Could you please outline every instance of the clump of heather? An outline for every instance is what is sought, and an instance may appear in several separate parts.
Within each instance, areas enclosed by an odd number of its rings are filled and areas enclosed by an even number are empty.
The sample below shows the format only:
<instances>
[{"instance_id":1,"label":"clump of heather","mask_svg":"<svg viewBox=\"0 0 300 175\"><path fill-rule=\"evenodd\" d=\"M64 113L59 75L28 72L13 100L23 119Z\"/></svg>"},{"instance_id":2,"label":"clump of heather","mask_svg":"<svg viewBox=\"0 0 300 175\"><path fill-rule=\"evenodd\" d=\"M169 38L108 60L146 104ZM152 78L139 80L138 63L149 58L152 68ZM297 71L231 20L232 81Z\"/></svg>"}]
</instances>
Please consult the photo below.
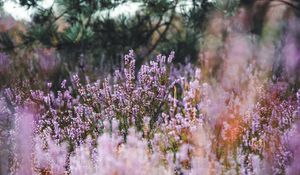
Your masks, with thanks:
<instances>
[{"instance_id":1,"label":"clump of heather","mask_svg":"<svg viewBox=\"0 0 300 175\"><path fill-rule=\"evenodd\" d=\"M49 133L52 137L60 142L67 141L72 147L81 144L89 134L94 139L103 132L104 122L107 121L111 123L113 119L119 120L119 130L125 141L130 126L135 126L138 131L142 131L144 136L150 136L150 130L154 129L160 113L167 104L167 98L170 91L176 82L169 80L170 64L174 56L174 52L167 58L161 55L157 56L156 61L152 61L147 65L143 65L137 75L135 73L135 60L133 50L127 55L125 55L125 65L124 69L115 71L114 77L108 77L101 82L89 83L85 85L81 84L78 75L72 76L72 86L67 87L65 79L61 84L61 90L56 93L50 91L46 92L38 90L36 91L31 91L31 100L38 104L41 111L41 117L38 125L40 132Z\"/></svg>"},{"instance_id":2,"label":"clump of heather","mask_svg":"<svg viewBox=\"0 0 300 175\"><path fill-rule=\"evenodd\" d=\"M200 70L190 69L188 74L179 75L184 69L176 69L170 65L174 57L174 52L167 57L162 55L158 55L155 61L150 61L149 64L143 65L140 70L136 74L134 53L131 51L124 58L125 63L123 69L115 71L114 75L106 78L101 82L101 80L83 85L77 75L72 76L70 83L65 80L61 83L61 90L56 93L50 91L40 91L42 90L31 91L30 100L38 106L39 117L37 121L37 133L43 138L50 137L57 144L66 143L68 152L67 159L83 145L90 139L90 150L102 145L96 140L103 134L117 135L120 144L128 142L128 135L130 128L136 130L144 140L146 147L142 149L147 151L154 154L162 154L157 158L162 162L174 163L173 170L179 173L187 170L191 168L192 159L191 155L193 147L191 137L197 127L202 121L200 109L200 100L201 94L198 88L200 85ZM70 162L66 161L66 166L70 166ZM46 152L47 146L39 146L44 148ZM193 75L196 73L198 78ZM188 76L187 80L184 76Z\"/></svg>"},{"instance_id":3,"label":"clump of heather","mask_svg":"<svg viewBox=\"0 0 300 175\"><path fill-rule=\"evenodd\" d=\"M48 82L46 90L31 90L29 94L19 89L7 89L5 93L7 113L3 113L12 116L11 141L14 145L13 150L11 167L15 173L22 172L41 174L200 174L257 174L275 174L294 173L297 169L298 142L294 141L299 135L297 131L299 118L299 102L290 90L288 84L283 82L270 83L260 80L252 67L248 66L240 83L231 87L223 81L207 82L202 78L201 70L190 64L176 66L171 63L174 57L173 51L169 56L158 55L155 60L141 66L137 71L135 67L135 53L131 50L124 58L124 66L105 78L90 83L86 78L86 83L76 74L72 75L69 81L63 80L58 91L53 91L52 84Z\"/></svg>"},{"instance_id":4,"label":"clump of heather","mask_svg":"<svg viewBox=\"0 0 300 175\"><path fill-rule=\"evenodd\" d=\"M299 142L300 136L300 119L299 121L300 113L300 91L298 91L297 94L297 102L298 106L296 112L296 117L297 119L292 126L291 130L289 132L286 137L286 140L287 146L292 155L292 159L290 163L287 167L286 173L289 174L296 174L300 172L299 164L300 146L300 140Z\"/></svg>"},{"instance_id":5,"label":"clump of heather","mask_svg":"<svg viewBox=\"0 0 300 175\"><path fill-rule=\"evenodd\" d=\"M288 146L288 134L294 125L294 123L297 119L296 113L297 105L295 98L296 97L286 96L287 88L287 83L278 82L270 87L271 88L267 91L262 88L259 94L258 101L255 106L245 128L245 133L243 137L243 151L245 155L244 163L245 167L245 173L254 172L253 162L252 158L256 156L257 160L259 156L259 162L264 162L264 173L282 174L286 173L286 168L292 157L292 153Z\"/></svg>"}]
</instances>

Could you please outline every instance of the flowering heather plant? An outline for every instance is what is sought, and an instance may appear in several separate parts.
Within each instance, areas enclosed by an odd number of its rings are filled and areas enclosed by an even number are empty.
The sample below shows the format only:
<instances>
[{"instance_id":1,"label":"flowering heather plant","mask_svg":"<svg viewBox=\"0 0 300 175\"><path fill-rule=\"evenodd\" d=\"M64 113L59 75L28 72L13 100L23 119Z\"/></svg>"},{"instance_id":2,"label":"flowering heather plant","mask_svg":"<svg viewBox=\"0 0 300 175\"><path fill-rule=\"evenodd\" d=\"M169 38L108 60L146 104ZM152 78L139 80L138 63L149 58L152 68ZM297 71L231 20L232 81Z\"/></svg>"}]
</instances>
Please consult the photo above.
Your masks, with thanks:
<instances>
[{"instance_id":1,"label":"flowering heather plant","mask_svg":"<svg viewBox=\"0 0 300 175\"><path fill-rule=\"evenodd\" d=\"M287 134L293 126L297 118L296 114L297 104L295 100L290 97L285 97L283 93L287 92L285 83L276 83L278 84L271 85L270 89L267 93L264 89L260 92L258 101L256 104L248 124L243 140L243 145L246 156L245 162L247 167L250 165L246 171L251 170L251 160L247 159L253 155L259 155L260 159L264 159L269 161L269 173L279 174L286 173L285 167L290 163L290 159L292 158L292 153L287 146Z\"/></svg>"},{"instance_id":2,"label":"flowering heather plant","mask_svg":"<svg viewBox=\"0 0 300 175\"><path fill-rule=\"evenodd\" d=\"M296 174L300 172L299 163L300 146L300 142L299 138L300 134L300 119L299 121L300 115L299 115L300 110L299 106L300 102L300 91L298 91L297 94L297 100L298 106L296 111L296 115L297 119L289 132L286 137L286 140L287 146L289 150L292 155L292 159L291 163L287 167L286 173L289 174Z\"/></svg>"},{"instance_id":3,"label":"flowering heather plant","mask_svg":"<svg viewBox=\"0 0 300 175\"><path fill-rule=\"evenodd\" d=\"M48 82L46 90L31 90L29 94L19 89L7 89L5 95L7 104L3 103L4 115L12 116L12 127L6 131L12 131L11 140L12 145L10 172L17 174L22 171L39 174L197 174L201 173L206 174L283 174L297 171L296 163L298 143L289 139L298 137L299 100L288 89L288 84L280 82L272 83L261 81L257 75L253 73L251 66L244 73L248 76L243 77L243 84L229 89L227 85L221 85L203 81L201 71L191 64L175 66L171 64L174 55L173 51L168 57L159 54L155 60L144 65L137 71L135 67L135 56L132 50L124 58L124 67L103 79L99 79L95 82L82 83L78 75L71 76L70 81L63 80L60 85L60 90L52 91L52 84Z\"/></svg>"},{"instance_id":4,"label":"flowering heather plant","mask_svg":"<svg viewBox=\"0 0 300 175\"><path fill-rule=\"evenodd\" d=\"M136 79L135 70L135 60L133 50L127 55L125 55L125 66L123 70L117 70L114 74L114 78L108 77L101 83L99 81L82 85L77 75L72 76L72 87L66 87L66 81L64 80L61 85L61 91L58 91L56 95L52 92L44 92L39 90L35 91L31 91L31 99L39 105L41 110L41 118L39 121L39 128L40 132L49 133L52 137L60 142L67 141L73 146L81 144L89 134L94 140L99 134L103 132L104 123L107 119L110 123L115 117L119 122L120 133L126 138L129 126L135 126L138 131L143 131L146 126L150 129L154 128L159 116L161 110L167 102L168 94L175 82L168 79L170 68L168 65L174 57L174 52L166 60L166 56L158 55L156 61L151 61L149 65L143 65L138 73ZM150 130L143 133L145 136L149 134ZM148 123L144 122L149 119Z\"/></svg>"}]
</instances>

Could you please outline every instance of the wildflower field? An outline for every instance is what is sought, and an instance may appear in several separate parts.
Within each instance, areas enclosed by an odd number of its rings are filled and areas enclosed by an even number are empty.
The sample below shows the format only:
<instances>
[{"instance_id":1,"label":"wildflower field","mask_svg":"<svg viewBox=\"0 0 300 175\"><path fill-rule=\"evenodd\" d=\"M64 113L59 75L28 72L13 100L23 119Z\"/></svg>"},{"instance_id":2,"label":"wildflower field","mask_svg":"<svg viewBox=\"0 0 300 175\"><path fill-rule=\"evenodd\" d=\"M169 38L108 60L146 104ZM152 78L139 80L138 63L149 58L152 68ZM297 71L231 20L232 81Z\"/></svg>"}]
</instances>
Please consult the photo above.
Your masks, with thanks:
<instances>
[{"instance_id":1,"label":"wildflower field","mask_svg":"<svg viewBox=\"0 0 300 175\"><path fill-rule=\"evenodd\" d=\"M253 1L252 6L242 0L226 6L225 1L202 2L199 4L209 3L209 15L203 19L207 22L202 29L197 54L183 57L184 47L176 47L169 49L170 36L181 37L181 33L190 33L191 29L180 27L183 18L176 11L177 1L166 1L167 5L176 2L174 9L170 8L165 14L174 13L162 28L157 28L159 34L151 33L151 42L143 46L143 42L129 43L124 53L111 38L99 55L89 50L98 39L91 42L88 33L81 32L93 30L87 26L97 20L80 18L82 23L72 24L69 13L65 17L68 27L58 31L56 45L47 46L45 38L29 43L30 37L38 37L37 33L32 34L30 29L46 23L30 22L22 24L8 15L0 18L0 86L0 174L30 175L34 174L49 175L210 175L254 174L259 175L275 174L300 175L300 69L299 36L300 32L299 7L298 1ZM75 32L81 33L71 41L63 40ZM127 25L120 25L113 35L120 34ZM33 1L20 1L21 5L31 7ZM149 20L158 26L165 18ZM124 42L133 39L128 30ZM8 50L7 43L11 40L14 48ZM81 24L86 27L79 30L72 27ZM161 0L154 8L164 7ZM264 18L259 22L260 12L264 12ZM86 6L91 1L84 1L81 10ZM27 36L17 35L22 29ZM112 31L102 31L108 36ZM56 1L65 4L71 3L67 1ZM105 37L100 37L99 42L105 41ZM188 43L187 48L197 47ZM158 34L165 39L156 39ZM116 58L112 59L111 53L115 53ZM261 11L257 10L264 7L269 7ZM177 34L172 27L178 28ZM135 43L142 46L135 47ZM82 14L89 13L83 10Z\"/></svg>"}]
</instances>

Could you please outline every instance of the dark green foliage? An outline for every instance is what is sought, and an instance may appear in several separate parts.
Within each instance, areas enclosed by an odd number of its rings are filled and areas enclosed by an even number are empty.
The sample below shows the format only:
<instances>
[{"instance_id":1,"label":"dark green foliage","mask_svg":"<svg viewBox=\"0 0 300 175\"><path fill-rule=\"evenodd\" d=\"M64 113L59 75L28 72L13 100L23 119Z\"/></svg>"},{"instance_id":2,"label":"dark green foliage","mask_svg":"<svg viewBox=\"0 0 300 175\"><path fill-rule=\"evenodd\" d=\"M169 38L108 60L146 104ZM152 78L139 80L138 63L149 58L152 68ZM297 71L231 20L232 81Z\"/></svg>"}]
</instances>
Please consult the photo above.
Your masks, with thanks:
<instances>
[{"instance_id":1,"label":"dark green foliage","mask_svg":"<svg viewBox=\"0 0 300 175\"><path fill-rule=\"evenodd\" d=\"M24 42L33 44L37 42L49 47L57 48L64 58L75 63L71 63L76 65L79 60L79 56L83 54L86 59L98 66L102 64L108 64L113 65L119 63L120 56L129 49L135 50L147 59L159 52L168 52L173 49L178 50L181 60L176 60L183 62L185 56L189 57L193 60L197 60L197 53L199 49L199 42L206 15L214 5L206 0L198 1L192 1L192 6L186 9L187 1L175 0L177 1L161 0L157 1L141 0L137 1L119 0L55 0L52 6L46 9L41 6L38 0L19 0L20 5L25 6L34 10L32 21L28 24L27 31L23 36ZM131 15L123 14L116 17L113 16L113 11L123 4L137 4L140 10ZM59 25L65 25L64 29L60 29Z\"/></svg>"},{"instance_id":2,"label":"dark green foliage","mask_svg":"<svg viewBox=\"0 0 300 175\"><path fill-rule=\"evenodd\" d=\"M7 50L12 50L14 47L13 41L11 39L8 33L4 32L1 32L0 35L0 41L2 45L2 48L0 49Z\"/></svg>"}]
</instances>

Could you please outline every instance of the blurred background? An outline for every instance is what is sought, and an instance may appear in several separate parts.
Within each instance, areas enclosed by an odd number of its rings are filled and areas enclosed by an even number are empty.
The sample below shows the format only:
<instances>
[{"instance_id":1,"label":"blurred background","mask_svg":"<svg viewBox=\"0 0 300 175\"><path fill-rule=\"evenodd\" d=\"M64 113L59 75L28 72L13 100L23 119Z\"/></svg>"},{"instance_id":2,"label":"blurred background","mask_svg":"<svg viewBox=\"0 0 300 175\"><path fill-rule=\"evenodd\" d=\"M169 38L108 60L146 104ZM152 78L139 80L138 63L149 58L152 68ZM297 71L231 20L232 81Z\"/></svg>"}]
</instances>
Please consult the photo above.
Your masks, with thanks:
<instances>
[{"instance_id":1,"label":"blurred background","mask_svg":"<svg viewBox=\"0 0 300 175\"><path fill-rule=\"evenodd\" d=\"M244 69L250 64L265 71L265 76L269 76L274 80L280 78L287 79L291 84L296 85L298 81L299 65L299 12L300 6L298 0L1 0L0 7L0 88L17 85L28 85L32 88L39 88L49 81L53 82L54 86L75 72L93 79L111 72L117 67L121 66L122 56L132 48L137 54L137 64L140 65L160 53L167 54L171 51L176 51L175 63L192 63L202 68L203 77L214 78L221 81L220 75L226 74L226 69L233 69ZM235 76L242 75L237 70Z\"/></svg>"}]
</instances>

